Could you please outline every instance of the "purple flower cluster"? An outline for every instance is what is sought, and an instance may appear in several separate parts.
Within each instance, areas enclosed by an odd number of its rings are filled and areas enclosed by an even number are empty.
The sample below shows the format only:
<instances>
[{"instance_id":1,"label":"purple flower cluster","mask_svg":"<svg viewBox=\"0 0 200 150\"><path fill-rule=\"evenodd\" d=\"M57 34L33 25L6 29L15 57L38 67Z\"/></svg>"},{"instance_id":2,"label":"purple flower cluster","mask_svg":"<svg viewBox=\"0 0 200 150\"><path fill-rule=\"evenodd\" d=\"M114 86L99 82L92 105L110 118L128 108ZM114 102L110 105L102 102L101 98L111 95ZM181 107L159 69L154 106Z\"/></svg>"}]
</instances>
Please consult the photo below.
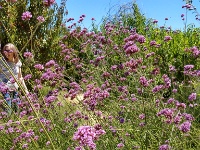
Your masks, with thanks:
<instances>
[{"instance_id":1,"label":"purple flower cluster","mask_svg":"<svg viewBox=\"0 0 200 150\"><path fill-rule=\"evenodd\" d=\"M84 94L84 99L83 103L87 106L88 106L90 110L94 110L97 104L101 102L105 99L109 97L110 96L110 92L109 94L108 89L101 90L103 89L96 87L92 84L91 84L87 86L87 90Z\"/></svg>"},{"instance_id":2,"label":"purple flower cluster","mask_svg":"<svg viewBox=\"0 0 200 150\"><path fill-rule=\"evenodd\" d=\"M165 42L169 42L168 41L172 40L171 36L165 36L164 39Z\"/></svg>"},{"instance_id":3,"label":"purple flower cluster","mask_svg":"<svg viewBox=\"0 0 200 150\"><path fill-rule=\"evenodd\" d=\"M183 132L184 133L188 132L189 130L190 132L191 122L187 121L185 122L184 122L179 126L179 130Z\"/></svg>"},{"instance_id":4,"label":"purple flower cluster","mask_svg":"<svg viewBox=\"0 0 200 150\"><path fill-rule=\"evenodd\" d=\"M171 87L171 80L165 73L162 77L164 81L164 87L167 88Z\"/></svg>"},{"instance_id":5,"label":"purple flower cluster","mask_svg":"<svg viewBox=\"0 0 200 150\"><path fill-rule=\"evenodd\" d=\"M196 100L196 95L198 94L194 93L191 93L188 98L189 102L190 101Z\"/></svg>"},{"instance_id":6,"label":"purple flower cluster","mask_svg":"<svg viewBox=\"0 0 200 150\"><path fill-rule=\"evenodd\" d=\"M49 7L55 3L55 0L43 0L43 4L48 7Z\"/></svg>"},{"instance_id":7,"label":"purple flower cluster","mask_svg":"<svg viewBox=\"0 0 200 150\"><path fill-rule=\"evenodd\" d=\"M170 150L171 148L168 144L164 144L160 146L159 149L160 150Z\"/></svg>"},{"instance_id":8,"label":"purple flower cluster","mask_svg":"<svg viewBox=\"0 0 200 150\"><path fill-rule=\"evenodd\" d=\"M33 58L33 54L30 52L24 52L24 57L27 58Z\"/></svg>"},{"instance_id":9,"label":"purple flower cluster","mask_svg":"<svg viewBox=\"0 0 200 150\"><path fill-rule=\"evenodd\" d=\"M33 17L32 16L31 12L27 11L23 13L21 17L23 21L24 20L31 20L29 19Z\"/></svg>"},{"instance_id":10,"label":"purple flower cluster","mask_svg":"<svg viewBox=\"0 0 200 150\"><path fill-rule=\"evenodd\" d=\"M45 20L43 16L38 16L37 19L40 23L44 22Z\"/></svg>"},{"instance_id":11,"label":"purple flower cluster","mask_svg":"<svg viewBox=\"0 0 200 150\"><path fill-rule=\"evenodd\" d=\"M81 126L79 127L77 132L74 133L73 140L74 140L78 141L80 146L83 147L88 147L92 150L95 150L96 148L96 144L94 142L99 139L100 136L106 133L99 125L95 125L97 126L92 127L94 126Z\"/></svg>"},{"instance_id":12,"label":"purple flower cluster","mask_svg":"<svg viewBox=\"0 0 200 150\"><path fill-rule=\"evenodd\" d=\"M129 41L124 45L124 49L127 55L130 55L135 53L139 51L139 49L136 44L133 43L135 42Z\"/></svg>"},{"instance_id":13,"label":"purple flower cluster","mask_svg":"<svg viewBox=\"0 0 200 150\"><path fill-rule=\"evenodd\" d=\"M141 77L140 77L139 81L142 86L145 87L149 86L149 81L143 76Z\"/></svg>"}]
</instances>

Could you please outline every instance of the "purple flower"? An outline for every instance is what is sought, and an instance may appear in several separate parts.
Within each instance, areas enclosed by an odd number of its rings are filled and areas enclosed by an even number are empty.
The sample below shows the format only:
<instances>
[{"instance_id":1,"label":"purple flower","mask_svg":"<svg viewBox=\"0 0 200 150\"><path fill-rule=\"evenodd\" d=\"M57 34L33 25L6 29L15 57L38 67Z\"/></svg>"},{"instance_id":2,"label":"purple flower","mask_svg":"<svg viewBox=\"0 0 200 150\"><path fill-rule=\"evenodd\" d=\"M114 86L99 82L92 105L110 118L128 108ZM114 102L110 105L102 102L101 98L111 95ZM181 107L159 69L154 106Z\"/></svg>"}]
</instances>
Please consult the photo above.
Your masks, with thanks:
<instances>
[{"instance_id":1,"label":"purple flower","mask_svg":"<svg viewBox=\"0 0 200 150\"><path fill-rule=\"evenodd\" d=\"M139 118L143 120L145 118L145 114L141 114L140 113Z\"/></svg>"},{"instance_id":2,"label":"purple flower","mask_svg":"<svg viewBox=\"0 0 200 150\"><path fill-rule=\"evenodd\" d=\"M54 4L55 2L55 0L43 0L44 5L49 7L50 6Z\"/></svg>"},{"instance_id":3,"label":"purple flower","mask_svg":"<svg viewBox=\"0 0 200 150\"><path fill-rule=\"evenodd\" d=\"M38 16L37 19L40 23L44 22L45 20L43 16Z\"/></svg>"},{"instance_id":4,"label":"purple flower","mask_svg":"<svg viewBox=\"0 0 200 150\"><path fill-rule=\"evenodd\" d=\"M153 93L156 93L163 89L163 85L156 85L152 90Z\"/></svg>"},{"instance_id":5,"label":"purple flower","mask_svg":"<svg viewBox=\"0 0 200 150\"><path fill-rule=\"evenodd\" d=\"M194 68L194 65L185 65L184 67L184 71L189 71Z\"/></svg>"},{"instance_id":6,"label":"purple flower","mask_svg":"<svg viewBox=\"0 0 200 150\"><path fill-rule=\"evenodd\" d=\"M187 121L183 123L179 126L179 130L185 133L189 131L190 131L191 123L192 122Z\"/></svg>"},{"instance_id":7,"label":"purple flower","mask_svg":"<svg viewBox=\"0 0 200 150\"><path fill-rule=\"evenodd\" d=\"M34 68L38 69L39 70L43 70L44 68L45 67L41 64L37 64L33 66L35 67Z\"/></svg>"},{"instance_id":8,"label":"purple flower","mask_svg":"<svg viewBox=\"0 0 200 150\"><path fill-rule=\"evenodd\" d=\"M188 98L189 102L190 101L196 100L196 93L191 93Z\"/></svg>"},{"instance_id":9,"label":"purple flower","mask_svg":"<svg viewBox=\"0 0 200 150\"><path fill-rule=\"evenodd\" d=\"M31 20L29 19L33 17L32 16L31 12L27 11L23 13L21 17L23 21L24 20Z\"/></svg>"},{"instance_id":10,"label":"purple flower","mask_svg":"<svg viewBox=\"0 0 200 150\"><path fill-rule=\"evenodd\" d=\"M172 40L171 36L165 36L164 39L165 42Z\"/></svg>"},{"instance_id":11,"label":"purple flower","mask_svg":"<svg viewBox=\"0 0 200 150\"><path fill-rule=\"evenodd\" d=\"M24 80L28 80L32 78L32 75L30 74L26 74L28 75L24 76Z\"/></svg>"},{"instance_id":12,"label":"purple flower","mask_svg":"<svg viewBox=\"0 0 200 150\"><path fill-rule=\"evenodd\" d=\"M155 24L159 22L156 20L153 21L154 25Z\"/></svg>"},{"instance_id":13,"label":"purple flower","mask_svg":"<svg viewBox=\"0 0 200 150\"><path fill-rule=\"evenodd\" d=\"M124 144L123 143L119 143L118 145L117 143L117 148L123 148L124 146Z\"/></svg>"},{"instance_id":14,"label":"purple flower","mask_svg":"<svg viewBox=\"0 0 200 150\"><path fill-rule=\"evenodd\" d=\"M154 46L157 45L156 41L151 41L150 44L150 46Z\"/></svg>"},{"instance_id":15,"label":"purple flower","mask_svg":"<svg viewBox=\"0 0 200 150\"><path fill-rule=\"evenodd\" d=\"M121 118L119 119L120 123L124 123L125 119L123 118Z\"/></svg>"},{"instance_id":16,"label":"purple flower","mask_svg":"<svg viewBox=\"0 0 200 150\"><path fill-rule=\"evenodd\" d=\"M101 129L101 128L98 124L98 128L96 125L95 127L89 126L81 126L79 127L77 132L74 133L73 140L79 141L80 146L87 146L91 149L95 149L94 150L96 149L96 144L93 142L96 140L102 135L105 134L105 131Z\"/></svg>"},{"instance_id":17,"label":"purple flower","mask_svg":"<svg viewBox=\"0 0 200 150\"><path fill-rule=\"evenodd\" d=\"M170 148L171 147L167 144L164 144L160 146L159 149L160 150L169 150Z\"/></svg>"},{"instance_id":18,"label":"purple flower","mask_svg":"<svg viewBox=\"0 0 200 150\"><path fill-rule=\"evenodd\" d=\"M7 0L7 2L9 2L14 3L18 1L16 0Z\"/></svg>"},{"instance_id":19,"label":"purple flower","mask_svg":"<svg viewBox=\"0 0 200 150\"><path fill-rule=\"evenodd\" d=\"M48 61L45 65L45 67L51 67L55 65L57 63L53 60Z\"/></svg>"},{"instance_id":20,"label":"purple flower","mask_svg":"<svg viewBox=\"0 0 200 150\"><path fill-rule=\"evenodd\" d=\"M23 149L27 149L28 148L28 144L23 144L22 147Z\"/></svg>"},{"instance_id":21,"label":"purple flower","mask_svg":"<svg viewBox=\"0 0 200 150\"><path fill-rule=\"evenodd\" d=\"M46 144L46 146L50 145L50 141L47 141Z\"/></svg>"},{"instance_id":22,"label":"purple flower","mask_svg":"<svg viewBox=\"0 0 200 150\"><path fill-rule=\"evenodd\" d=\"M146 40L144 36L143 35L139 35L137 39L137 41L141 44L146 42Z\"/></svg>"},{"instance_id":23,"label":"purple flower","mask_svg":"<svg viewBox=\"0 0 200 150\"><path fill-rule=\"evenodd\" d=\"M30 52L24 52L24 57L27 58L33 58L33 54Z\"/></svg>"},{"instance_id":24,"label":"purple flower","mask_svg":"<svg viewBox=\"0 0 200 150\"><path fill-rule=\"evenodd\" d=\"M141 85L145 87L147 87L149 84L148 80L143 76L139 78L141 79L139 80Z\"/></svg>"}]
</instances>

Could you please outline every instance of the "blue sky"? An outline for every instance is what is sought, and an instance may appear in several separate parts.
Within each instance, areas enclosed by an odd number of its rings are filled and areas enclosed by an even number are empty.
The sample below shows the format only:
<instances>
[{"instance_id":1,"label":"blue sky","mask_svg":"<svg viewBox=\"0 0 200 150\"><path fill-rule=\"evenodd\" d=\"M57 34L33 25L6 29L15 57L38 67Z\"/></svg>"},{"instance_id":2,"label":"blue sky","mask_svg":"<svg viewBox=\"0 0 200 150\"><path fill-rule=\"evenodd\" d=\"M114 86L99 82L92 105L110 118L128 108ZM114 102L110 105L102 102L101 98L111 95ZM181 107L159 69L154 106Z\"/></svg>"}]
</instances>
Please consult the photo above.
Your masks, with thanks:
<instances>
[{"instance_id":1,"label":"blue sky","mask_svg":"<svg viewBox=\"0 0 200 150\"><path fill-rule=\"evenodd\" d=\"M86 15L86 16L83 22L83 26L87 28L91 28L91 22L92 24L91 18L95 18L95 24L100 24L102 19L102 18L107 16L109 9L111 14L114 14L116 10L118 10L119 6L126 4L130 2L133 2L133 0L67 0L66 5L68 10L68 14L67 18L75 18L74 22L77 22L82 14ZM182 7L185 3L181 0L136 0L136 2L141 10L142 13L148 18L152 18L158 20L158 25L161 26L165 25L167 27L171 26L174 29L183 29L184 27L184 22L181 18L181 14L185 14L186 16L186 11ZM196 21L195 18L195 13L194 15L191 11L187 13L187 24L192 24L194 23L196 27L200 27L200 21ZM196 9L200 11L200 4L199 0L193 0L193 4L198 8ZM60 0L56 0L57 3L60 3ZM168 18L168 21L165 21L165 18Z\"/></svg>"}]
</instances>

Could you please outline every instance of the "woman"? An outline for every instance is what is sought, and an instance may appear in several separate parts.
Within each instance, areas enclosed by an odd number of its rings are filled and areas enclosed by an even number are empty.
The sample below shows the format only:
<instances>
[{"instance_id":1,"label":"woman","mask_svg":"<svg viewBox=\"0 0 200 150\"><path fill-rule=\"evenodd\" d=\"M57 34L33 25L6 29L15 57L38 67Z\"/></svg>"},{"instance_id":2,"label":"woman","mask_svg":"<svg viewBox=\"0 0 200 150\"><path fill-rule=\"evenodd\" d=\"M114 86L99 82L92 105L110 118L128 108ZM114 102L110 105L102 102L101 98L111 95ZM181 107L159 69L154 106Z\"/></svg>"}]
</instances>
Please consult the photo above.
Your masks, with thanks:
<instances>
[{"instance_id":1,"label":"woman","mask_svg":"<svg viewBox=\"0 0 200 150\"><path fill-rule=\"evenodd\" d=\"M10 115L11 114L12 106L12 101L14 101L14 99L17 103L18 105L20 103L17 90L19 86L16 81L15 83L15 78L20 82L24 89L27 94L28 92L28 91L23 79L21 71L21 68L22 64L20 60L19 59L18 51L16 47L11 43L9 43L5 45L1 51L1 53L3 57L0 58L0 64L1 68L0 77L1 86L2 88L4 84L6 88L1 89L1 91L7 103L7 111Z\"/></svg>"}]
</instances>

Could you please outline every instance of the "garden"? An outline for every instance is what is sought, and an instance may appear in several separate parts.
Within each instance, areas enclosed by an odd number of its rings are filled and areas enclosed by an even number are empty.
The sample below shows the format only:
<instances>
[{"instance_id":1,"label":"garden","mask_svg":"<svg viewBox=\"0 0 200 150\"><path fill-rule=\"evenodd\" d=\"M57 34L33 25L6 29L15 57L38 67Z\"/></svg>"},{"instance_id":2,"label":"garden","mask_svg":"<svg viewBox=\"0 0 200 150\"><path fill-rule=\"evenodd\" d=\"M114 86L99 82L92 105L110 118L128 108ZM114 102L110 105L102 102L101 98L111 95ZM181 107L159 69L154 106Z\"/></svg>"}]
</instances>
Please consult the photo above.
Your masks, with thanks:
<instances>
[{"instance_id":1,"label":"garden","mask_svg":"<svg viewBox=\"0 0 200 150\"><path fill-rule=\"evenodd\" d=\"M117 11L115 16L106 18L99 27L91 19L92 30L79 26L87 16L81 15L79 20L69 19L65 0L61 0L59 5L53 0L0 0L0 33L1 50L6 43L14 43L18 49L20 59L22 63L22 73L29 92L28 94L16 78L12 77L19 86L19 97L21 102L18 106L18 111L13 111L10 116L2 107L7 107L4 97L0 96L0 150L20 150L24 149L37 150L101 150L105 149L112 150L116 149L131 150L196 150L200 149L200 53L200 28L186 26L184 30L173 30L165 26L159 27L156 20L146 18L141 12L136 2L128 4ZM191 2L186 1L182 8L191 11L195 11L198 17L198 13ZM0 84L0 92L6 91L5 85ZM11 103L16 103L16 98ZM1 54L0 60L4 59Z\"/></svg>"}]
</instances>

